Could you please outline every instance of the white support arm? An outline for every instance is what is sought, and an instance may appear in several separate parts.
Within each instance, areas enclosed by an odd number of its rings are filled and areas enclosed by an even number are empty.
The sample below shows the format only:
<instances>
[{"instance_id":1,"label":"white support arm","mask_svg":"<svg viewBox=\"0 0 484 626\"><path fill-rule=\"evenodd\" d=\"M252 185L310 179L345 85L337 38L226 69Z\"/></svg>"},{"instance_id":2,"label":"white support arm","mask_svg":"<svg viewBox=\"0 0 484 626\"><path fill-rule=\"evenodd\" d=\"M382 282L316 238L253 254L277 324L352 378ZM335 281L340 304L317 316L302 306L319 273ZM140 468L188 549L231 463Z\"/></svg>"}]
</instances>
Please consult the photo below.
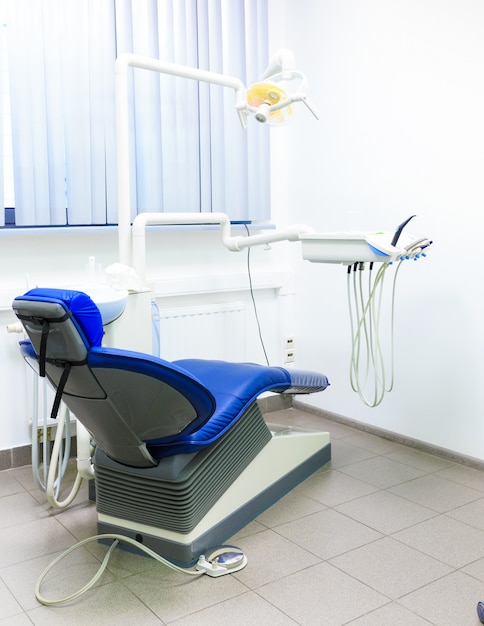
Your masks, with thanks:
<instances>
[{"instance_id":1,"label":"white support arm","mask_svg":"<svg viewBox=\"0 0 484 626\"><path fill-rule=\"evenodd\" d=\"M229 217L224 213L142 213L137 215L133 223L132 233L133 249L133 262L134 268L139 277L144 283L146 279L146 225L181 225L210 224L219 225L222 243L229 250L235 252L256 245L261 245L281 241L298 241L301 234L309 234L315 232L313 228L303 224L295 224L284 229L271 231L255 235L245 236L232 236Z\"/></svg>"}]
</instances>

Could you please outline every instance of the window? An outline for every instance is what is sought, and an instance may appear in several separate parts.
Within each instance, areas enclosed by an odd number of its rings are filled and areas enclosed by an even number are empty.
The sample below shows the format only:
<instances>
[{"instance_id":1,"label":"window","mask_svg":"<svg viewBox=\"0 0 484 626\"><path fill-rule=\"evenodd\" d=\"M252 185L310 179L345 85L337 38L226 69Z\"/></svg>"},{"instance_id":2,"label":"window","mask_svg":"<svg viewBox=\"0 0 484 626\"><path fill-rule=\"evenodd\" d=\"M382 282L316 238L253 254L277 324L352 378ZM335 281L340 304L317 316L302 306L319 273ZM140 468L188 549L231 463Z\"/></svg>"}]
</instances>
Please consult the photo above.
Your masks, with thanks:
<instances>
[{"instance_id":1,"label":"window","mask_svg":"<svg viewBox=\"0 0 484 626\"><path fill-rule=\"evenodd\" d=\"M8 54L9 93L3 89L2 133L8 140L8 108L10 104L12 158L4 160L2 183L7 187L9 161L12 167L15 196L15 225L20 226L112 224L117 223L114 84L114 60L120 53L129 52L237 76L247 83L256 81L267 64L267 1L255 0L36 0L3 0L4 24L1 35ZM132 216L141 211L224 211L234 220L264 220L269 218L269 130L251 119L247 131L242 129L234 110L233 91L133 68L129 98L130 110Z\"/></svg>"}]
</instances>

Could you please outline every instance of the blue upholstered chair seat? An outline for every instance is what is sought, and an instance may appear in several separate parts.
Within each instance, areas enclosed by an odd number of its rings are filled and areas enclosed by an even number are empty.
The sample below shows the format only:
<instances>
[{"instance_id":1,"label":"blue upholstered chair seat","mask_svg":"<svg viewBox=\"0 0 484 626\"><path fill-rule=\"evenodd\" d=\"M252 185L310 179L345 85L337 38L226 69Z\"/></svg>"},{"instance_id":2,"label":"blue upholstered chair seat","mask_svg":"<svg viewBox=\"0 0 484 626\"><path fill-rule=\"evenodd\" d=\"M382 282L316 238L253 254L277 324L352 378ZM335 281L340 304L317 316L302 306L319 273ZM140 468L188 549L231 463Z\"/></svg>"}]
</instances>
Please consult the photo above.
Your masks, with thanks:
<instances>
[{"instance_id":1,"label":"blue upholstered chair seat","mask_svg":"<svg viewBox=\"0 0 484 626\"><path fill-rule=\"evenodd\" d=\"M298 388L308 391L308 382L312 392L324 390L328 385L327 376L308 373L306 377L301 371L294 370L294 377L292 372L281 367L271 367L250 363L235 363L215 360L186 359L177 361L173 364L186 370L209 389L215 400L215 411L204 425L191 434L174 438L169 442L162 440L151 440L146 442L151 453L157 458L162 451L190 452L211 444L221 436L243 415L246 410L262 393L269 391L282 393L290 390L296 394ZM301 385L294 383L292 379L301 380Z\"/></svg>"}]
</instances>

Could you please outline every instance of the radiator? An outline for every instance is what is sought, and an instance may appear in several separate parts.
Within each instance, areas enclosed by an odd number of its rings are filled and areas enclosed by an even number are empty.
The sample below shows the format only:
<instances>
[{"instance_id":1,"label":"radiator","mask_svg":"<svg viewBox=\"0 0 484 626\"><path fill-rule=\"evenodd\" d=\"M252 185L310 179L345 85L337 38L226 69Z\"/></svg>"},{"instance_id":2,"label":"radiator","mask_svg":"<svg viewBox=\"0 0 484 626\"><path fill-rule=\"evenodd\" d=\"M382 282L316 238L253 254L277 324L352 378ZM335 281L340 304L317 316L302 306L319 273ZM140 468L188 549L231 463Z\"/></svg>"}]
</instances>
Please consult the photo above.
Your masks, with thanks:
<instances>
[{"instance_id":1,"label":"radiator","mask_svg":"<svg viewBox=\"0 0 484 626\"><path fill-rule=\"evenodd\" d=\"M216 359L234 361L245 361L245 306L243 301L176 308L167 308L159 310L160 324L160 357L169 361L185 358L193 358Z\"/></svg>"}]
</instances>

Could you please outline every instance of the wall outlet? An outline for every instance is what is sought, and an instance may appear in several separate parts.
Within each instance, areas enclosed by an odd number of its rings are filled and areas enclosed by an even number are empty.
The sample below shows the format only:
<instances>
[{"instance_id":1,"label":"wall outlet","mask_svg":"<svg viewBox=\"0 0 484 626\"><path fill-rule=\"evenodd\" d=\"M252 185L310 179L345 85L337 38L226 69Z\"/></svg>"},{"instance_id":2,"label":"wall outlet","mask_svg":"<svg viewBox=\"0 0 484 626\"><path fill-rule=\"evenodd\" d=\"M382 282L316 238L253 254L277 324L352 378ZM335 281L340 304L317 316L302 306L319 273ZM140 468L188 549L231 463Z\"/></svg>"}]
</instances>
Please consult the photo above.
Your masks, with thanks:
<instances>
[{"instance_id":1,"label":"wall outlet","mask_svg":"<svg viewBox=\"0 0 484 626\"><path fill-rule=\"evenodd\" d=\"M286 349L285 352L285 361L286 363L293 362L295 359L295 351L292 349Z\"/></svg>"},{"instance_id":2,"label":"wall outlet","mask_svg":"<svg viewBox=\"0 0 484 626\"><path fill-rule=\"evenodd\" d=\"M294 347L295 343L295 338L291 336L292 337L285 337L284 342L284 347L286 350L291 349Z\"/></svg>"}]
</instances>

